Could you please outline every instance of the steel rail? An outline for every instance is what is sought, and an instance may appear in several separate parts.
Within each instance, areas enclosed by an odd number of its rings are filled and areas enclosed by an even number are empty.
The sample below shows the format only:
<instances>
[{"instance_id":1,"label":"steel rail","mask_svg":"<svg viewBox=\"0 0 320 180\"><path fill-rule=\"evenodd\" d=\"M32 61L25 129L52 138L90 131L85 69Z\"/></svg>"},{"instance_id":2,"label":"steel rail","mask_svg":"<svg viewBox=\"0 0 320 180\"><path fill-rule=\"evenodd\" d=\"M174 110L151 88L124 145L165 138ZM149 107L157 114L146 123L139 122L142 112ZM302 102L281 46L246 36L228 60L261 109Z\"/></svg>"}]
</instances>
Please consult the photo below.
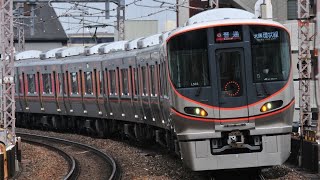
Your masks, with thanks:
<instances>
[{"instance_id":1,"label":"steel rail","mask_svg":"<svg viewBox=\"0 0 320 180\"><path fill-rule=\"evenodd\" d=\"M64 178L64 180L66 180L77 179L80 170L79 165L72 156L63 151L58 148L52 146L48 144L36 141L37 140L32 140L32 138L26 138L26 137L22 135L23 138L22 141L27 143L32 144L39 146L41 146L56 152L64 158L68 163L69 169L67 174Z\"/></svg>"},{"instance_id":2,"label":"steel rail","mask_svg":"<svg viewBox=\"0 0 320 180\"><path fill-rule=\"evenodd\" d=\"M90 151L100 157L112 167L112 169L111 174L110 174L108 179L111 180L120 180L122 176L122 173L120 168L113 157L108 154L103 152L96 148L82 143L72 141L64 139L46 136L34 135L36 134L23 133L17 132L17 135L22 137L22 139L25 137L36 139L48 140L60 143L69 145L71 144L76 146L79 148L85 149Z\"/></svg>"}]
</instances>

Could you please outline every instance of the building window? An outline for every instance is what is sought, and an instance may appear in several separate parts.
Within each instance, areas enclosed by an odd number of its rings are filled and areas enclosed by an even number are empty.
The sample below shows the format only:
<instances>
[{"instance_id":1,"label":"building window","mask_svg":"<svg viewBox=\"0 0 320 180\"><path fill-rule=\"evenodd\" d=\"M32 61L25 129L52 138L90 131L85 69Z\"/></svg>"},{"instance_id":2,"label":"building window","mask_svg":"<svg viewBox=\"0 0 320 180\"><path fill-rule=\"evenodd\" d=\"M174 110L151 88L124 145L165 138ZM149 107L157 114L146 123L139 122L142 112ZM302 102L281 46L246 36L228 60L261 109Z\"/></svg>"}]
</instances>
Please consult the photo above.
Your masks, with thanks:
<instances>
[{"instance_id":1,"label":"building window","mask_svg":"<svg viewBox=\"0 0 320 180\"><path fill-rule=\"evenodd\" d=\"M52 94L52 87L51 74L47 73L49 74L42 74L43 86L43 94Z\"/></svg>"},{"instance_id":2,"label":"building window","mask_svg":"<svg viewBox=\"0 0 320 180\"><path fill-rule=\"evenodd\" d=\"M28 94L36 94L35 78L35 74L29 74L27 75L28 87Z\"/></svg>"},{"instance_id":3,"label":"building window","mask_svg":"<svg viewBox=\"0 0 320 180\"><path fill-rule=\"evenodd\" d=\"M288 0L287 3L287 12L288 20L294 20L298 18L298 15L297 10L298 12L297 0Z\"/></svg>"},{"instance_id":4,"label":"building window","mask_svg":"<svg viewBox=\"0 0 320 180\"><path fill-rule=\"evenodd\" d=\"M92 72L84 72L85 80L85 94L88 95L93 95L92 86Z\"/></svg>"},{"instance_id":5,"label":"building window","mask_svg":"<svg viewBox=\"0 0 320 180\"><path fill-rule=\"evenodd\" d=\"M70 73L71 79L71 95L75 95L79 94L78 87L78 81L77 72L72 72L74 73Z\"/></svg>"}]
</instances>

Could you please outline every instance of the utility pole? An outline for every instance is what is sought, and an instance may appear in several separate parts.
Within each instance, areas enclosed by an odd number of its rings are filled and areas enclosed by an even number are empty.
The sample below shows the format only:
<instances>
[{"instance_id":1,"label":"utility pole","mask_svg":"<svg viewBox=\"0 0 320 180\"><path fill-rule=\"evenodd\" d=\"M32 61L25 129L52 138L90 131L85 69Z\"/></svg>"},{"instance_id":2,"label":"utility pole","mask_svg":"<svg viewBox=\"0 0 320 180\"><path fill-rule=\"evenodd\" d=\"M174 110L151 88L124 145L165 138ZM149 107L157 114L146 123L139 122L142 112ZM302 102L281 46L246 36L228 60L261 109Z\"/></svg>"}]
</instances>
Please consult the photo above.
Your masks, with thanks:
<instances>
[{"instance_id":1,"label":"utility pole","mask_svg":"<svg viewBox=\"0 0 320 180\"><path fill-rule=\"evenodd\" d=\"M1 5L0 14L0 24L1 28L0 32L1 50L1 66L0 80L1 88L0 94L1 100L0 105L1 103L0 137L0 141L4 143L6 146L15 145L15 112L15 101L14 96L15 92L14 75L14 56L13 35L14 37L13 28L13 15L12 11L13 7L13 0L0 0Z\"/></svg>"},{"instance_id":2,"label":"utility pole","mask_svg":"<svg viewBox=\"0 0 320 180\"><path fill-rule=\"evenodd\" d=\"M300 131L300 135L302 139L305 135L305 131L311 126L311 117L312 113L311 112L310 96L311 66L310 41L310 0L298 0L298 20L299 42L299 58L298 56L299 62L299 93L300 119L301 126Z\"/></svg>"},{"instance_id":3,"label":"utility pole","mask_svg":"<svg viewBox=\"0 0 320 180\"><path fill-rule=\"evenodd\" d=\"M118 40L125 40L125 0L119 0L117 10L117 24L118 36Z\"/></svg>"},{"instance_id":4,"label":"utility pole","mask_svg":"<svg viewBox=\"0 0 320 180\"><path fill-rule=\"evenodd\" d=\"M318 87L315 88L320 88L320 71L319 73L320 69L320 54L319 56L320 50L320 18L320 2L317 2L316 5L316 30L317 34L316 38L316 42L318 53L318 73L317 77L318 81ZM318 118L317 129L317 133L316 135L318 140L320 140L320 106L318 103ZM320 98L320 97L315 97L318 98L315 100L319 100ZM319 93L319 89L317 89L318 91ZM317 95L319 96L319 94Z\"/></svg>"},{"instance_id":5,"label":"utility pole","mask_svg":"<svg viewBox=\"0 0 320 180\"><path fill-rule=\"evenodd\" d=\"M16 6L17 10L16 15L17 23L16 27L17 31L16 37L18 40L18 45L16 51L21 52L25 50L25 41L24 24L24 4L22 3L17 3Z\"/></svg>"}]
</instances>

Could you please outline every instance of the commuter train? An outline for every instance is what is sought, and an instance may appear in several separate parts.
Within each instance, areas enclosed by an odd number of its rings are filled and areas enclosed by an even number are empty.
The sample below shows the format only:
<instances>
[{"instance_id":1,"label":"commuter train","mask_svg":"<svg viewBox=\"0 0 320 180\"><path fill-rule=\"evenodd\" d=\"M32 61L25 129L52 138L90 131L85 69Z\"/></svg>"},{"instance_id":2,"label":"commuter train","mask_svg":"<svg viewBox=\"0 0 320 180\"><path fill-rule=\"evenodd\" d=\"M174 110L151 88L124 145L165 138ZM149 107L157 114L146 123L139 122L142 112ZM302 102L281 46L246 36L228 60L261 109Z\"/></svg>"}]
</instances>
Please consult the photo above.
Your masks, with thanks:
<instances>
[{"instance_id":1,"label":"commuter train","mask_svg":"<svg viewBox=\"0 0 320 180\"><path fill-rule=\"evenodd\" d=\"M290 137L294 107L294 96L289 33L283 25L273 21L256 19L253 14L242 10L226 8L206 11L196 15L188 20L184 26L172 31L134 40L100 44L90 47L74 47L53 49L47 52L29 51L19 53L15 55L17 123L20 126L45 128L94 133L100 137L120 132L128 137L142 142L152 140L177 152L186 166L195 171L272 166L282 164L290 154Z\"/></svg>"}]
</instances>

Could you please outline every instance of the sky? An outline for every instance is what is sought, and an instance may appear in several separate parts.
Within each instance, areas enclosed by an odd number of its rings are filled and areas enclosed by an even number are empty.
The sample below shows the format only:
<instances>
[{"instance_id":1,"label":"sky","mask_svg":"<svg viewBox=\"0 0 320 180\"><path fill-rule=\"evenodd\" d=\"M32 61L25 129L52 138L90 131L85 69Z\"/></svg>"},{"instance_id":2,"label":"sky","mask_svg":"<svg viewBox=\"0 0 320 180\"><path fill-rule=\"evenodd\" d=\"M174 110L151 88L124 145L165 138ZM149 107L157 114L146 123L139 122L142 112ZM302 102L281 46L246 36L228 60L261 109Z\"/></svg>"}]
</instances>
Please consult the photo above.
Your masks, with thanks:
<instances>
[{"instance_id":1,"label":"sky","mask_svg":"<svg viewBox=\"0 0 320 180\"><path fill-rule=\"evenodd\" d=\"M81 3L77 5L68 3L52 3L52 5L55 9L57 16L70 16L68 17L60 17L59 19L61 22L63 27L67 34L74 33L94 33L95 28L81 28L84 26L88 26L97 24L104 25L106 24L111 25L115 25L116 17L115 19L116 13L115 8L117 7L114 3L110 3L110 19L105 19L105 15L103 10L105 9L105 3ZM125 4L127 5L125 13L125 19L130 20L158 20L158 32L163 32L165 29L165 21L176 21L176 13L173 9L172 0L125 0ZM110 27L98 28L98 32L114 33L114 26L108 26ZM165 2L164 3L156 2L157 1Z\"/></svg>"}]
</instances>

